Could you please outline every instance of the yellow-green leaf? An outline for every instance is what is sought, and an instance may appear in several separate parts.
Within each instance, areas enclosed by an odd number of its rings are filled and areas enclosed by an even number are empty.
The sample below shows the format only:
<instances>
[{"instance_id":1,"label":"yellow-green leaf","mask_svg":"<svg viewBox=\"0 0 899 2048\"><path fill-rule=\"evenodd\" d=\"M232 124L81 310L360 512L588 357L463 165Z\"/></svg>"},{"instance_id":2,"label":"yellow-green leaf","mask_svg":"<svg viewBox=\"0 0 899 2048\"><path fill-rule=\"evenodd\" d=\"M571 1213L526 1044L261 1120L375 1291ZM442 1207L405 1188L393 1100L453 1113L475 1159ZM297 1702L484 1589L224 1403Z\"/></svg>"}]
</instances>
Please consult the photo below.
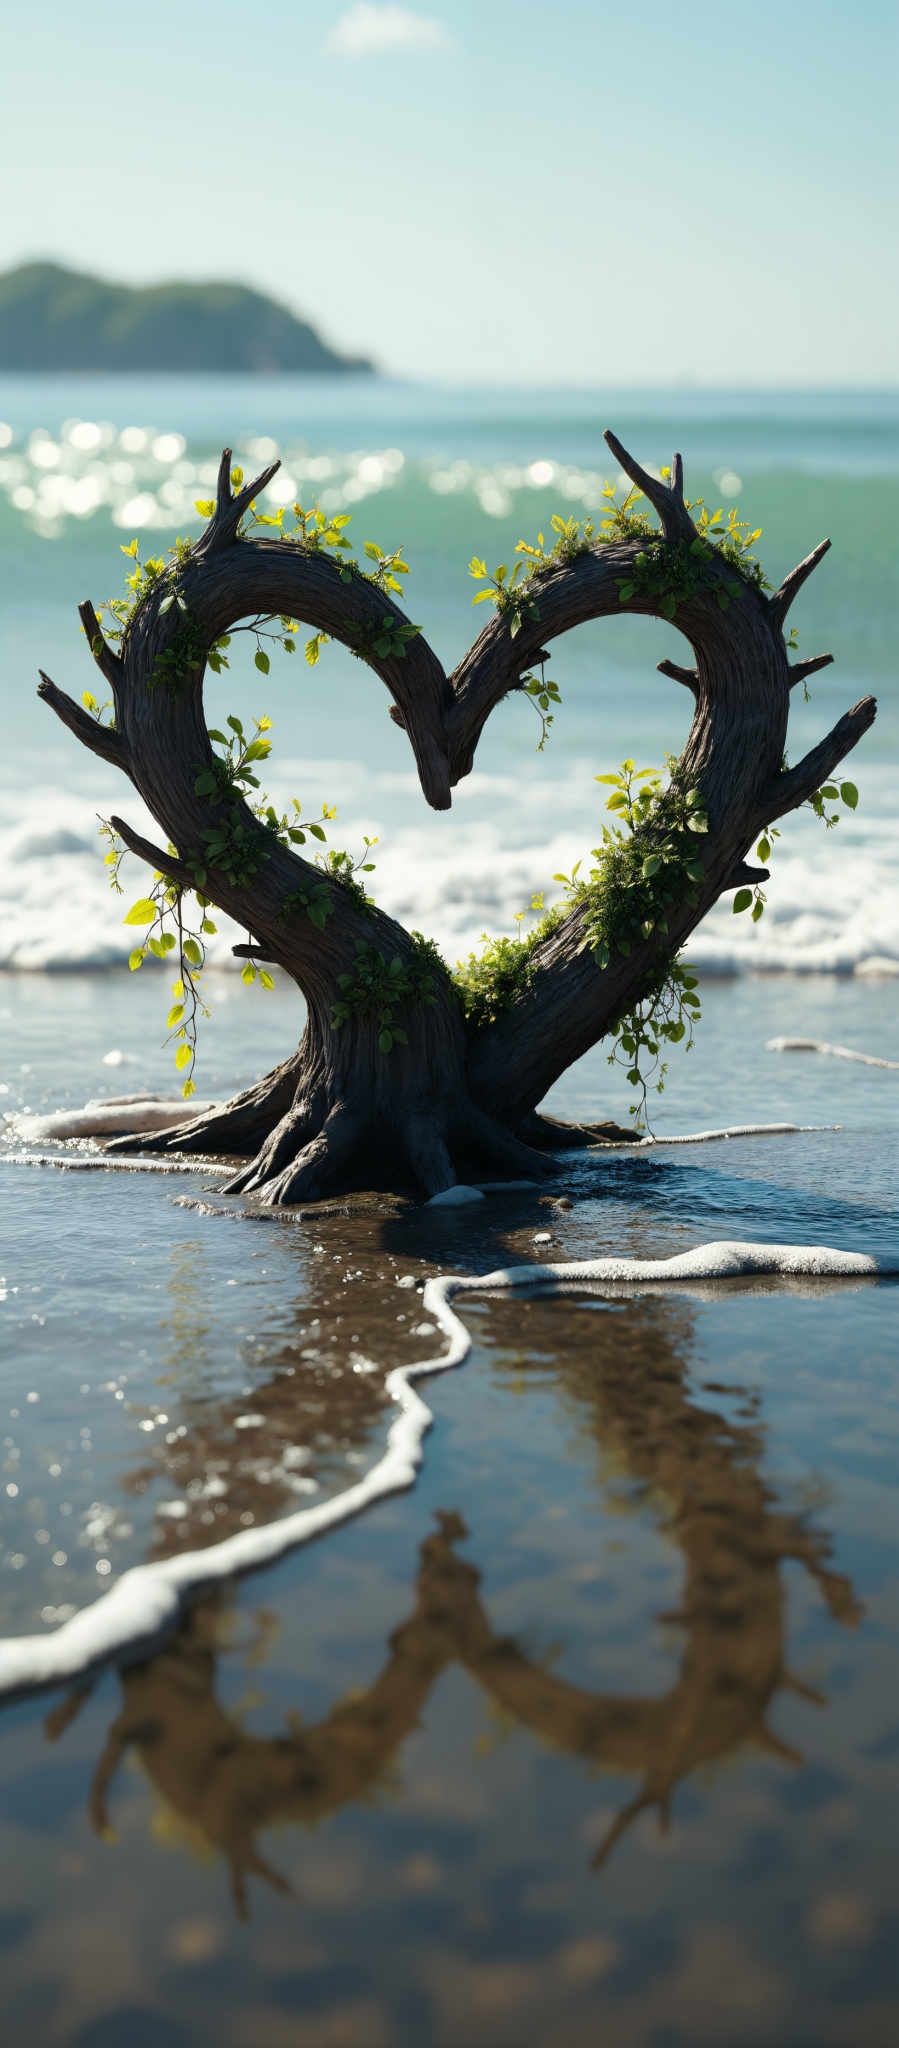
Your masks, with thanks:
<instances>
[{"instance_id":1,"label":"yellow-green leaf","mask_svg":"<svg viewBox=\"0 0 899 2048\"><path fill-rule=\"evenodd\" d=\"M144 924L154 921L157 913L157 907L153 899L146 898L137 900L123 920L123 924L132 925Z\"/></svg>"},{"instance_id":2,"label":"yellow-green leaf","mask_svg":"<svg viewBox=\"0 0 899 2048\"><path fill-rule=\"evenodd\" d=\"M181 1070L190 1063L192 1056L192 1049L187 1043L179 1045L176 1052L175 1059L176 1069Z\"/></svg>"}]
</instances>

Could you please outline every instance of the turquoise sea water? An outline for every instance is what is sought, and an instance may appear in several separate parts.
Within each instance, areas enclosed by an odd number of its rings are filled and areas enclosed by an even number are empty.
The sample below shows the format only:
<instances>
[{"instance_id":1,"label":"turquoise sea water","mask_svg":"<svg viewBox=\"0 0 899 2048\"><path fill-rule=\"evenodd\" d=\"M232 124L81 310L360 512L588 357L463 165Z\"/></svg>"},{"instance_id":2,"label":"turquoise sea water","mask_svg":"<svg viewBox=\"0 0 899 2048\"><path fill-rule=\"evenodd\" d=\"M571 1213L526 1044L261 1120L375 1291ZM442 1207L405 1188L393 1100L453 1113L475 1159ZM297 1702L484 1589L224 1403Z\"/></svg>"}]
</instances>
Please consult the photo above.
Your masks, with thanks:
<instances>
[{"instance_id":1,"label":"turquoise sea water","mask_svg":"<svg viewBox=\"0 0 899 2048\"><path fill-rule=\"evenodd\" d=\"M416 1491L194 1607L169 1643L69 1694L18 1700L0 1715L0 1933L7 2023L74 2048L225 2042L243 2048L382 2048L543 2043L887 2048L899 2025L895 1911L897 1289L889 1282L703 1283L663 1294L611 1289L576 1300L471 1301L472 1358L426 1395L436 1417ZM524 1191L468 1210L280 1223L224 1213L213 1177L107 1174L85 1153L28 1165L10 1122L0 1148L0 1637L53 1629L137 1562L238 1531L344 1488L379 1455L388 1421L384 1374L422 1350L420 1295L396 1279L542 1258L657 1257L725 1237L897 1254L898 1070L767 1048L772 1037L811 1037L899 1062L897 724L892 654L899 405L894 396L479 393L395 386L21 380L0 385L0 692L7 743L0 767L0 1110L10 1116L171 1086L157 983L128 975L93 814L126 801L114 775L82 753L32 695L38 664L74 694L95 684L74 606L120 587L123 543L185 531L226 439L246 466L280 449L294 494L335 493L363 538L407 547L409 610L450 665L477 630L465 566L473 550L496 562L555 511L592 511L607 474L602 426L658 465L683 448L690 489L751 515L775 580L826 531L835 546L795 607L802 653L835 652L795 716L794 759L868 689L882 702L876 729L852 759L860 812L826 837L814 820L791 822L756 933L723 907L696 938L705 1012L696 1052L673 1066L657 1120L661 1133L762 1121L841 1127L568 1163L563 1211ZM498 713L452 814L428 815L377 681L332 647L319 668L235 669L209 705L275 717L275 788L338 803L347 844L378 831L378 897L454 952L513 913L594 840L597 774L638 749L647 761L682 742L685 695L654 671L677 637L648 622L606 622L561 644L554 667L564 706L542 757L523 704ZM226 965L215 975L197 1087L222 1097L281 1056L302 1025L295 993L246 991ZM550 1106L563 1115L624 1114L627 1099L598 1048L560 1083Z\"/></svg>"}]
</instances>

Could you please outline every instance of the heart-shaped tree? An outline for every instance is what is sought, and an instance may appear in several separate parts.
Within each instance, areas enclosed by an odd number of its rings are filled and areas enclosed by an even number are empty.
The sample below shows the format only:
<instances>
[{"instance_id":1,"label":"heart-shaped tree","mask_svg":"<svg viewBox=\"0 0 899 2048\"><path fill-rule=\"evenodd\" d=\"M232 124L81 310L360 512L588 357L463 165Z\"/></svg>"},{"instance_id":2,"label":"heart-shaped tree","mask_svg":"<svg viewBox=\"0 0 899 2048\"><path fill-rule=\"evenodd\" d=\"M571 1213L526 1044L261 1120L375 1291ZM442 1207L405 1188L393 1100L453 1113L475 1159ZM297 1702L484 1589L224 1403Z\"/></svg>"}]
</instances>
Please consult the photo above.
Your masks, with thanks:
<instances>
[{"instance_id":1,"label":"heart-shaped tree","mask_svg":"<svg viewBox=\"0 0 899 2048\"><path fill-rule=\"evenodd\" d=\"M666 983L679 948L723 891L758 888L768 870L746 866L746 854L774 820L812 798L875 719L875 699L863 698L793 770L783 768L790 689L831 656L791 664L782 631L792 601L830 544L824 540L771 596L734 547L718 544L684 499L681 456L662 479L643 470L609 431L607 445L660 520L622 519L598 536L571 528L550 552L533 552L524 584L495 587L496 615L450 676L379 579L323 549L313 529L261 537L246 517L279 465L236 487L226 449L206 531L140 592L117 652L104 637L92 604L79 608L93 654L113 694L114 726L105 725L42 676L39 692L83 743L128 774L170 842L159 849L114 818L120 840L161 874L179 918L181 893L198 889L253 934L252 944L234 949L252 962L277 963L298 985L308 1006L301 1046L277 1070L229 1104L151 1139L118 1141L156 1150L233 1153L250 1159L228 1185L274 1206L354 1184L416 1185L432 1197L479 1168L533 1178L553 1169L548 1153L595 1136L538 1115L538 1103L565 1069ZM524 683L559 633L621 609L667 618L692 644L696 667L659 664L695 697L692 728L669 785L628 810L633 829L585 883L573 879L565 903L465 999L433 950L365 899L364 891L298 855L288 836L251 810L212 747L203 712L203 678L208 656L241 619L267 617L301 621L363 655L391 692L390 714L409 736L427 802L448 809L453 786L471 769L479 736L493 707Z\"/></svg>"}]
</instances>

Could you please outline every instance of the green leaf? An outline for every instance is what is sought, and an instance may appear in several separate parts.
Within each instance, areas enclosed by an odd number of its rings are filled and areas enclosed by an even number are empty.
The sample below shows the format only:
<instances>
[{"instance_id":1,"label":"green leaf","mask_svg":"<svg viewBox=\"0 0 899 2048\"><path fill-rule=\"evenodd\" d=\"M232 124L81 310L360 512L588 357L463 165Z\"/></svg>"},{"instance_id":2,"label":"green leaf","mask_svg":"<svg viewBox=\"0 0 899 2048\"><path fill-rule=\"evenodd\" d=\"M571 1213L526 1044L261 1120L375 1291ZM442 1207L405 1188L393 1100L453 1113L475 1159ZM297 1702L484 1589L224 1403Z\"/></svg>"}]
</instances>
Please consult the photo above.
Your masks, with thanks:
<instances>
[{"instance_id":1,"label":"green leaf","mask_svg":"<svg viewBox=\"0 0 899 2048\"><path fill-rule=\"evenodd\" d=\"M131 972L135 971L141 967L144 956L142 949L135 949L129 956L128 964Z\"/></svg>"},{"instance_id":2,"label":"green leaf","mask_svg":"<svg viewBox=\"0 0 899 2048\"><path fill-rule=\"evenodd\" d=\"M256 651L254 658L254 662L257 669L267 676L270 671L270 660L268 654L261 648Z\"/></svg>"},{"instance_id":3,"label":"green leaf","mask_svg":"<svg viewBox=\"0 0 899 2048\"><path fill-rule=\"evenodd\" d=\"M378 1046L380 1051L385 1054L389 1053L393 1045L393 1033L389 1030L384 1028L380 1030L378 1037Z\"/></svg>"},{"instance_id":4,"label":"green leaf","mask_svg":"<svg viewBox=\"0 0 899 2048\"><path fill-rule=\"evenodd\" d=\"M644 860L642 864L642 874L645 879L651 879L658 871L662 864L661 856L657 854L650 854Z\"/></svg>"},{"instance_id":5,"label":"green leaf","mask_svg":"<svg viewBox=\"0 0 899 2048\"><path fill-rule=\"evenodd\" d=\"M628 601L634 594L635 586L634 581L623 582L618 585L618 594L619 602L623 603Z\"/></svg>"},{"instance_id":6,"label":"green leaf","mask_svg":"<svg viewBox=\"0 0 899 2048\"><path fill-rule=\"evenodd\" d=\"M198 967L202 965L203 956L200 947L194 939L188 937L183 944L183 952L184 956L190 964Z\"/></svg>"},{"instance_id":7,"label":"green leaf","mask_svg":"<svg viewBox=\"0 0 899 2048\"><path fill-rule=\"evenodd\" d=\"M735 895L732 908L735 914L741 913L750 907L753 897L751 889L741 888Z\"/></svg>"},{"instance_id":8,"label":"green leaf","mask_svg":"<svg viewBox=\"0 0 899 2048\"><path fill-rule=\"evenodd\" d=\"M840 794L844 803L852 810L856 808L859 800L857 787L852 783L847 781L840 784Z\"/></svg>"},{"instance_id":9,"label":"green leaf","mask_svg":"<svg viewBox=\"0 0 899 2048\"><path fill-rule=\"evenodd\" d=\"M157 913L157 905L152 899L144 898L137 901L131 908L123 920L125 925L137 925L150 923L155 920Z\"/></svg>"}]
</instances>

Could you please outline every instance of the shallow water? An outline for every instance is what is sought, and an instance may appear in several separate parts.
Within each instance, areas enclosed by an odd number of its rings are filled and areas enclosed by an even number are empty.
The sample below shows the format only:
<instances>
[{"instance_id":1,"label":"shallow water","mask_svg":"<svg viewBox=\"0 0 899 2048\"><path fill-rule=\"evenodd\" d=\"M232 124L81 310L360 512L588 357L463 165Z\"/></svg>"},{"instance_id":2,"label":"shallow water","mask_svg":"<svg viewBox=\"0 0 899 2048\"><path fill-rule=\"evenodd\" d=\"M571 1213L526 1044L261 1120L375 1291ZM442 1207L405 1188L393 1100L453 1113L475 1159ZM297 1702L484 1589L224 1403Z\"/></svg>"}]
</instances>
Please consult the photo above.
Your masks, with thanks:
<instances>
[{"instance_id":1,"label":"shallow water","mask_svg":"<svg viewBox=\"0 0 899 2048\"><path fill-rule=\"evenodd\" d=\"M0 1717L0 1925L7 2013L42 2039L89 2048L220 2039L237 2047L548 2042L886 2044L899 2023L895 1893L899 1287L889 1280L833 1283L763 1281L461 1303L475 1346L465 1368L425 1388L435 1419L416 1488L262 1573L197 1597L181 1627L153 1654L78 1689L9 1703ZM818 1056L765 1053L767 1036L814 1034L897 1057L890 988L782 980L707 986L703 1052L674 1069L660 1132L756 1119L843 1124L842 1130L568 1160L561 1184L572 1209L525 1190L455 1213L402 1208L289 1222L228 1214L205 1178L0 1166L9 1337L2 1374L2 1633L49 1629L138 1560L200 1545L344 1488L380 1456L386 1427L385 1370L443 1342L421 1331L421 1296L397 1278L610 1253L656 1257L724 1236L896 1254L896 1075ZM151 981L16 976L5 983L9 1108L167 1085L167 1056L153 1052ZM282 1052L294 1005L279 991L264 1008L230 989L210 1033L209 1092L246 1078L245 1018L257 1019L256 1064ZM586 1060L556 1093L560 1113L618 1109L602 1054ZM132 1049L137 1064L103 1068L103 1051Z\"/></svg>"}]
</instances>

